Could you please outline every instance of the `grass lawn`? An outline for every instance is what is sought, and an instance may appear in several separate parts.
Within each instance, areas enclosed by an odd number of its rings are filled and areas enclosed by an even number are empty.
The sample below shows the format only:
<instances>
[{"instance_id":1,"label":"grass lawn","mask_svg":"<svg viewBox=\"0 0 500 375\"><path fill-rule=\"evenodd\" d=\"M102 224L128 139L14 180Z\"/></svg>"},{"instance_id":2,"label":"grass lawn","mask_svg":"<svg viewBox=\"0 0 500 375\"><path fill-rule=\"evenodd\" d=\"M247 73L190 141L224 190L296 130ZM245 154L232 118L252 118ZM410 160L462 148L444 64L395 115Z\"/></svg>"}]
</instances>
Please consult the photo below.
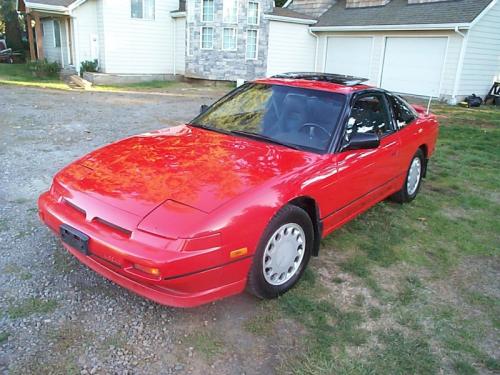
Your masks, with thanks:
<instances>
[{"instance_id":1,"label":"grass lawn","mask_svg":"<svg viewBox=\"0 0 500 375\"><path fill-rule=\"evenodd\" d=\"M407 206L383 202L323 240L320 257L313 260L304 280L293 290L276 301L261 302L262 313L243 324L249 333L280 343L284 340L272 333L283 323L283 317L293 320L293 326L303 327L305 334L296 334L296 345L279 349L281 361L279 369L283 374L435 374L440 372L461 374L498 373L500 366L498 355L500 331L500 172L500 110L496 108L467 109L436 104L432 110L440 116L441 128L437 151L429 166L429 174L417 199Z\"/></svg>"},{"instance_id":2,"label":"grass lawn","mask_svg":"<svg viewBox=\"0 0 500 375\"><path fill-rule=\"evenodd\" d=\"M34 77L24 64L0 64L0 84L7 84L47 88L69 90L69 86L57 77L45 78L40 78ZM156 80L151 81L136 83L109 85L104 85L92 86L91 91L99 91L116 92L127 91L150 92L162 92L172 90L181 90L186 89L205 90L210 89L200 85L175 81L162 81ZM233 84L229 83L221 88L222 90L234 88Z\"/></svg>"},{"instance_id":3,"label":"grass lawn","mask_svg":"<svg viewBox=\"0 0 500 375\"><path fill-rule=\"evenodd\" d=\"M0 64L0 84L10 84L22 86L28 86L57 89L69 89L69 87L57 77L43 78L34 77L24 64Z\"/></svg>"}]
</instances>

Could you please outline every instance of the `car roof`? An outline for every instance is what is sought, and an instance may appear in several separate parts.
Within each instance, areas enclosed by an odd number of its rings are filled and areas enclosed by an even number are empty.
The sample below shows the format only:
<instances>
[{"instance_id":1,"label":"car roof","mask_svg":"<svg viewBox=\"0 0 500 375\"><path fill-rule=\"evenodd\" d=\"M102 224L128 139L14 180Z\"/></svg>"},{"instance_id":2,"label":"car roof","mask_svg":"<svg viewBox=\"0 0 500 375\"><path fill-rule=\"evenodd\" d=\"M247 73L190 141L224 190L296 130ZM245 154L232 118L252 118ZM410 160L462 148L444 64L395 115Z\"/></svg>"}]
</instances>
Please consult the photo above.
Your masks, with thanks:
<instances>
[{"instance_id":1,"label":"car roof","mask_svg":"<svg viewBox=\"0 0 500 375\"><path fill-rule=\"evenodd\" d=\"M355 92L375 88L364 83L368 79L343 75L324 73L300 73L286 73L273 76L268 78L258 79L252 82L257 83L290 86L338 93L343 94L351 94Z\"/></svg>"}]
</instances>

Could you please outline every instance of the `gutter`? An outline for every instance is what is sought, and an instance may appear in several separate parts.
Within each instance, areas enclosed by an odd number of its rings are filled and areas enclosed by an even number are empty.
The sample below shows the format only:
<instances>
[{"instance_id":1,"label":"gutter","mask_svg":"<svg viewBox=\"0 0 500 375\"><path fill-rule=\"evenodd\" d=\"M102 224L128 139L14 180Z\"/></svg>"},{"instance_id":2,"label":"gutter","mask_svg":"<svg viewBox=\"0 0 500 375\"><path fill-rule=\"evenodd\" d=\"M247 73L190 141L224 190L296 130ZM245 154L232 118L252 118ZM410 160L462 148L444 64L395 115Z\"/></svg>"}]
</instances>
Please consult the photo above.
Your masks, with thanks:
<instances>
[{"instance_id":1,"label":"gutter","mask_svg":"<svg viewBox=\"0 0 500 375\"><path fill-rule=\"evenodd\" d=\"M43 4L27 2L25 2L26 10L32 10L43 11L49 13L68 15L70 13L68 8L63 6L58 6Z\"/></svg>"},{"instance_id":2,"label":"gutter","mask_svg":"<svg viewBox=\"0 0 500 375\"><path fill-rule=\"evenodd\" d=\"M319 36L317 35L312 31L311 32L311 28L308 28L308 33L316 39L315 55L314 60L314 71L317 71L317 63L319 44Z\"/></svg>"},{"instance_id":3,"label":"gutter","mask_svg":"<svg viewBox=\"0 0 500 375\"><path fill-rule=\"evenodd\" d=\"M453 30L457 27L461 29L469 29L471 25L470 23L453 23L451 24L423 24L401 25L380 25L358 26L312 26L311 30L315 32L340 31L372 31L383 30L408 31L423 30Z\"/></svg>"},{"instance_id":4,"label":"gutter","mask_svg":"<svg viewBox=\"0 0 500 375\"><path fill-rule=\"evenodd\" d=\"M186 17L186 12L184 11L172 11L174 12L170 12L172 18L181 18Z\"/></svg>"},{"instance_id":5,"label":"gutter","mask_svg":"<svg viewBox=\"0 0 500 375\"><path fill-rule=\"evenodd\" d=\"M311 25L317 23L317 20L311 19L307 19L288 17L280 16L268 14L264 14L264 19L268 20L273 21L283 22L300 24Z\"/></svg>"},{"instance_id":6,"label":"gutter","mask_svg":"<svg viewBox=\"0 0 500 375\"><path fill-rule=\"evenodd\" d=\"M25 1L26 10L27 9L41 11L54 14L70 15L74 9L83 4L87 0L76 0L68 6L61 6L44 4L33 2Z\"/></svg>"}]
</instances>

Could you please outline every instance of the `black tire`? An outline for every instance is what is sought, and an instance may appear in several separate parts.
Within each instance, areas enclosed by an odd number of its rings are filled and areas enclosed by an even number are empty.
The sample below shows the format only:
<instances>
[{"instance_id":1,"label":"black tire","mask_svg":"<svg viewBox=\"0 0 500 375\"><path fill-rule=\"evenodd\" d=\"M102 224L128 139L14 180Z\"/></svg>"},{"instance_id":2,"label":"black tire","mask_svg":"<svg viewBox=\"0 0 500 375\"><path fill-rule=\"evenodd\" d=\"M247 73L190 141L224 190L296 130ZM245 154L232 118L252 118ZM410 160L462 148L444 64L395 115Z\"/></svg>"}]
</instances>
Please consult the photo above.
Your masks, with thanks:
<instances>
[{"instance_id":1,"label":"black tire","mask_svg":"<svg viewBox=\"0 0 500 375\"><path fill-rule=\"evenodd\" d=\"M425 171L425 157L423 151L419 148L415 154L412 158L409 164L405 179L402 188L392 196L391 195L391 199L399 203L408 203L415 199L421 187L422 181ZM407 184L409 177L412 164L415 159L416 158L420 159L421 170L420 175L417 186L414 192L411 195L408 190L408 184Z\"/></svg>"},{"instance_id":2,"label":"black tire","mask_svg":"<svg viewBox=\"0 0 500 375\"><path fill-rule=\"evenodd\" d=\"M314 232L312 221L306 211L294 205L288 205L281 209L271 220L265 230L261 238L256 252L254 256L252 267L250 271L247 286L247 290L252 294L263 299L269 299L278 297L292 288L298 281L301 277L310 259L313 250ZM287 281L281 285L273 285L266 281L263 268L264 254L267 243L279 228L288 223L293 223L299 225L305 233L305 246L303 258L295 274Z\"/></svg>"}]
</instances>

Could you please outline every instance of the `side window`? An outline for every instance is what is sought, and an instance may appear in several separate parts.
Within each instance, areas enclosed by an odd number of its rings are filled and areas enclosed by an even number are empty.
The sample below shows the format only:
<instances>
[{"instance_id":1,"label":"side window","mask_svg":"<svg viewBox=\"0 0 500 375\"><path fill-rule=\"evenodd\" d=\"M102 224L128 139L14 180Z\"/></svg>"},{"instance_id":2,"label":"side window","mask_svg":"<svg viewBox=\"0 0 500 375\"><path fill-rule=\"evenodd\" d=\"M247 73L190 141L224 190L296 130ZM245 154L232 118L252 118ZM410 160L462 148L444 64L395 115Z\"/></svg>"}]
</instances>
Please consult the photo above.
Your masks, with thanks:
<instances>
[{"instance_id":1,"label":"side window","mask_svg":"<svg viewBox=\"0 0 500 375\"><path fill-rule=\"evenodd\" d=\"M392 95L387 95L392 108L397 127L399 129L403 128L415 120L418 117L408 104L402 99L396 96Z\"/></svg>"},{"instance_id":2,"label":"side window","mask_svg":"<svg viewBox=\"0 0 500 375\"><path fill-rule=\"evenodd\" d=\"M350 117L348 121L345 137L345 141L349 141L352 136L357 133L373 133L382 137L392 132L392 129L390 119L385 100L383 99L382 95L368 95L357 99L352 108Z\"/></svg>"}]
</instances>

